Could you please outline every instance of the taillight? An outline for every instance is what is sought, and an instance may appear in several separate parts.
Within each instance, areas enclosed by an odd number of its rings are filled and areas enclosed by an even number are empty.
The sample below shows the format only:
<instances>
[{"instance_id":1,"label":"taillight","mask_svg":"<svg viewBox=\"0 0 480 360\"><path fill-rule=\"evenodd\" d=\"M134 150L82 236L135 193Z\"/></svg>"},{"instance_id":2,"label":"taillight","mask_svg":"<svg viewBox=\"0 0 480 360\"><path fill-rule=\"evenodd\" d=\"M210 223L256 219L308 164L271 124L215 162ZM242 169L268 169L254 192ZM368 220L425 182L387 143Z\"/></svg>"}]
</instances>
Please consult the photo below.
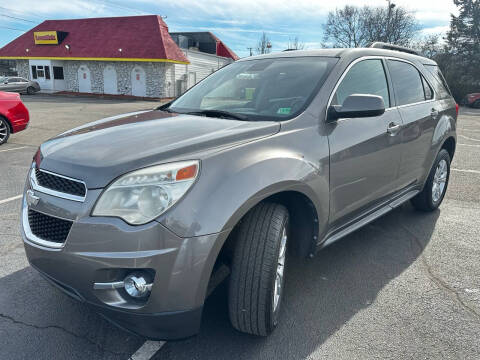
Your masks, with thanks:
<instances>
[{"instance_id":1,"label":"taillight","mask_svg":"<svg viewBox=\"0 0 480 360\"><path fill-rule=\"evenodd\" d=\"M458 116L459 109L459 105L456 103L455 107L456 109L456 115Z\"/></svg>"}]
</instances>

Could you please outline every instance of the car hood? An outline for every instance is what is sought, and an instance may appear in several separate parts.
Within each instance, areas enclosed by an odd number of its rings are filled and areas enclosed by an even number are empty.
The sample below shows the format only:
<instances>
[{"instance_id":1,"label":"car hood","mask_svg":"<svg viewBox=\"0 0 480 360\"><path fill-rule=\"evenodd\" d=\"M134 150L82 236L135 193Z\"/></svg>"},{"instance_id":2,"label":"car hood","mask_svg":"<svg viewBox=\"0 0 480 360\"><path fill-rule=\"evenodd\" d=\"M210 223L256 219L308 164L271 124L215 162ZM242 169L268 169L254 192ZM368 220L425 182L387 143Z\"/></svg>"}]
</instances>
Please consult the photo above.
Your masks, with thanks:
<instances>
[{"instance_id":1,"label":"car hood","mask_svg":"<svg viewBox=\"0 0 480 360\"><path fill-rule=\"evenodd\" d=\"M151 165L177 160L199 159L199 153L206 150L231 146L274 134L280 130L280 124L272 121L253 122L171 113L154 110L133 113L112 117L84 125L62 134L42 144L40 148L40 168L46 170L85 181L89 189L102 188L119 176L128 172Z\"/></svg>"}]
</instances>

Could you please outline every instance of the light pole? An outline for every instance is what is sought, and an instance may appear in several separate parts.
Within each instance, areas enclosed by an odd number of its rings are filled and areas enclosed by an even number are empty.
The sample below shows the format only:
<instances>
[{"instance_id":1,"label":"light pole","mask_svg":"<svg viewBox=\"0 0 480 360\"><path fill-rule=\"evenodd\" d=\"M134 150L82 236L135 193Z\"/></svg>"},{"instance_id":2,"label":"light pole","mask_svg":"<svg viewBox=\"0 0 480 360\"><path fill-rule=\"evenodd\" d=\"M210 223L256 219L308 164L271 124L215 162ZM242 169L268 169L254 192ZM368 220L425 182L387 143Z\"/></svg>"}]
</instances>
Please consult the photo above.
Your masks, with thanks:
<instances>
[{"instance_id":1,"label":"light pole","mask_svg":"<svg viewBox=\"0 0 480 360\"><path fill-rule=\"evenodd\" d=\"M390 34L390 23L391 13L392 9L396 6L394 3L391 3L391 0L387 0L388 4L388 10L387 21L386 32L384 41L387 42L389 42Z\"/></svg>"}]
</instances>

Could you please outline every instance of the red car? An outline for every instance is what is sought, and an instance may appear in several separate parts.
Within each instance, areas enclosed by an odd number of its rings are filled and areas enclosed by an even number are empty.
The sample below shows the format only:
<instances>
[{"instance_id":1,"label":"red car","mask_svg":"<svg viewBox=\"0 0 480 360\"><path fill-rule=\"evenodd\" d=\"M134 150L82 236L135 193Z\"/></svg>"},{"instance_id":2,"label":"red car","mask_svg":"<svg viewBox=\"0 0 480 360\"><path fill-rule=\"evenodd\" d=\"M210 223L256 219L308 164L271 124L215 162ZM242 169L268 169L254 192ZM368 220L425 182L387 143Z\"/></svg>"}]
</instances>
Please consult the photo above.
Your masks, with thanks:
<instances>
[{"instance_id":1,"label":"red car","mask_svg":"<svg viewBox=\"0 0 480 360\"><path fill-rule=\"evenodd\" d=\"M28 126L29 120L29 114L28 110L22 102L19 93L0 92L0 145L6 143L11 133L15 133L24 130Z\"/></svg>"},{"instance_id":2,"label":"red car","mask_svg":"<svg viewBox=\"0 0 480 360\"><path fill-rule=\"evenodd\" d=\"M472 94L467 94L463 102L465 105L470 106L474 108L480 108L480 93L470 93Z\"/></svg>"}]
</instances>

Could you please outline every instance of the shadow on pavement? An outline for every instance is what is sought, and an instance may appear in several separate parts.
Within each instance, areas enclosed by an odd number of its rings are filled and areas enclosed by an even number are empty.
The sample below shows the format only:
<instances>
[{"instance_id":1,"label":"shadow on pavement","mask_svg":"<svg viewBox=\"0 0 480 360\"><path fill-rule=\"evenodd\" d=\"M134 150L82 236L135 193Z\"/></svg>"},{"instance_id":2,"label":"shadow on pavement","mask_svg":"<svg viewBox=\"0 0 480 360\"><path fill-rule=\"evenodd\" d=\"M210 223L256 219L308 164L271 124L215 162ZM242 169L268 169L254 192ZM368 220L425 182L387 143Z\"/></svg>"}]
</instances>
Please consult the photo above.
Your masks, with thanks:
<instances>
[{"instance_id":1,"label":"shadow on pavement","mask_svg":"<svg viewBox=\"0 0 480 360\"><path fill-rule=\"evenodd\" d=\"M12 360L18 359L127 359L143 344L144 339L135 336L116 328L91 310L86 305L71 299L50 285L30 266L0 279L0 358Z\"/></svg>"},{"instance_id":2,"label":"shadow on pavement","mask_svg":"<svg viewBox=\"0 0 480 360\"><path fill-rule=\"evenodd\" d=\"M182 341L167 343L154 359L304 359L336 332L354 315L374 302L382 288L406 269L420 256L430 239L440 212L426 213L417 212L408 204L341 240L321 252L312 260L290 258L287 272L285 300L282 305L280 325L271 336L266 338L258 338L237 332L230 325L228 317L227 296L227 285L218 288L206 302L202 323L201 333L196 337Z\"/></svg>"}]
</instances>

